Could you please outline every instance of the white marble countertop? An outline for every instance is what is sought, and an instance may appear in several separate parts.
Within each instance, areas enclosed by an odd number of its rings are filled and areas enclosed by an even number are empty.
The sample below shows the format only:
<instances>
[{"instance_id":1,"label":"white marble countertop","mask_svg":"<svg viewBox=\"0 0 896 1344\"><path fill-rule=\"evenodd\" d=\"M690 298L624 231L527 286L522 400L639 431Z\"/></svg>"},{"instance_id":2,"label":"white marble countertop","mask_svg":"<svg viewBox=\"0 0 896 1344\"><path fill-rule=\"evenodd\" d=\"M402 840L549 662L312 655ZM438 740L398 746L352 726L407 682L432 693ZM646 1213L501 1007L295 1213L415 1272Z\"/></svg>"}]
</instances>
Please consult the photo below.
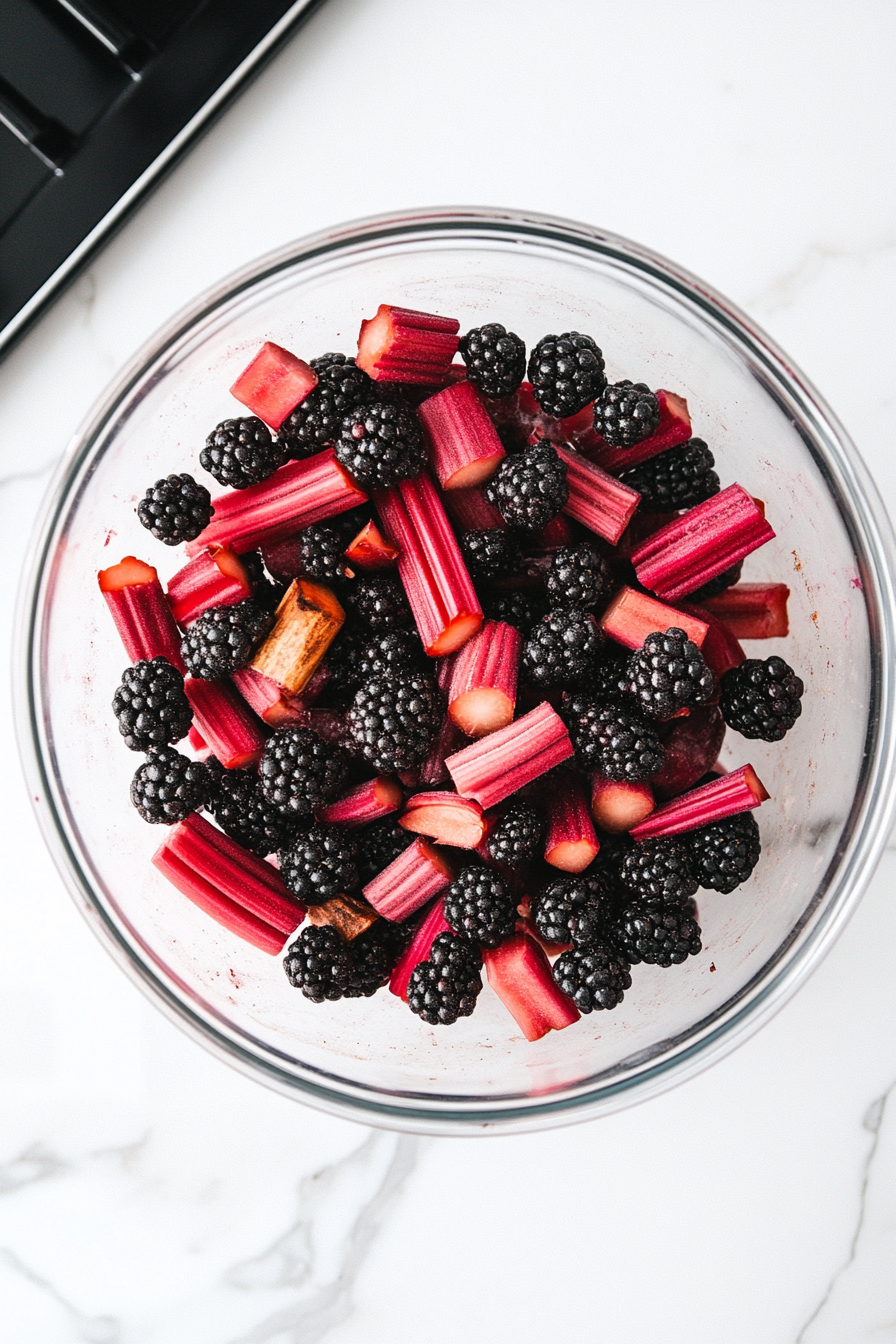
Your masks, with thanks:
<instances>
[{"instance_id":1,"label":"white marble countertop","mask_svg":"<svg viewBox=\"0 0 896 1344\"><path fill-rule=\"evenodd\" d=\"M0 1336L1 1344L391 1344L574 1339L624 1344L867 1344L896 1338L896 974L896 854L888 852L853 922L815 977L761 1034L700 1078L638 1109L555 1133L481 1140L415 1140L332 1120L267 1092L216 1062L160 1016L116 968L77 914L41 845L18 774L10 711L2 711L4 867L0 912ZM405 206L471 202L520 206L593 222L649 244L705 277L760 321L820 387L850 430L890 502L895 504L896 194L892 84L896 11L871 0L749 4L507 0L331 0L0 368L0 528L3 628L10 630L16 575L52 464L108 379L161 322L208 284L267 249L332 222Z\"/></svg>"}]
</instances>

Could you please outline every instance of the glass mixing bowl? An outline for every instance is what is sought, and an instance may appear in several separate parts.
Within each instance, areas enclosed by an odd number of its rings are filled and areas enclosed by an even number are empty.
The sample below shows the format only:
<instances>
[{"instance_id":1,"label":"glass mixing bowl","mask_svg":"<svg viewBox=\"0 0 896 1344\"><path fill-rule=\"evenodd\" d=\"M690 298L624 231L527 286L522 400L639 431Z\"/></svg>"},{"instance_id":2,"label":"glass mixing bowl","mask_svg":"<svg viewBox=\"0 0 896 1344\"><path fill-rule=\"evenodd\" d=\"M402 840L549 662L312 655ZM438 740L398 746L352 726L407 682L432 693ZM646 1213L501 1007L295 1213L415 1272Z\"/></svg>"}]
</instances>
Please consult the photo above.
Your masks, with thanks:
<instances>
[{"instance_id":1,"label":"glass mixing bowl","mask_svg":"<svg viewBox=\"0 0 896 1344\"><path fill-rule=\"evenodd\" d=\"M42 830L69 888L104 943L159 1007L216 1054L260 1081L324 1109L384 1126L449 1133L524 1130L596 1116L654 1095L719 1058L767 1019L819 963L855 907L885 840L893 802L893 545L885 513L855 449L820 399L781 353L725 300L682 270L633 243L583 225L519 213L469 209L376 218L300 241L228 279L172 321L119 377L72 445L48 498L20 608L18 716L24 761ZM723 753L729 766L752 762L773 797L760 811L763 857L751 880L731 895L699 893L704 952L672 970L638 965L623 1004L530 1045L487 986L474 1015L450 1028L430 1029L390 994L315 1006L289 986L278 962L232 937L179 895L149 863L162 836L127 805L129 780L140 759L123 747L109 705L126 659L96 584L96 571L132 552L151 561L166 580L183 561L140 528L133 505L150 481L171 471L194 470L208 429L239 410L226 389L264 339L273 340L308 357L333 348L352 352L360 320L385 301L458 317L462 329L498 320L532 344L546 332L575 329L594 334L606 355L610 380L629 377L685 395L697 434L709 441L724 485L735 480L764 501L778 538L748 559L744 578L790 584L791 636L747 646L749 656L784 655L806 681L803 716L783 744L752 743L730 732Z\"/></svg>"}]
</instances>

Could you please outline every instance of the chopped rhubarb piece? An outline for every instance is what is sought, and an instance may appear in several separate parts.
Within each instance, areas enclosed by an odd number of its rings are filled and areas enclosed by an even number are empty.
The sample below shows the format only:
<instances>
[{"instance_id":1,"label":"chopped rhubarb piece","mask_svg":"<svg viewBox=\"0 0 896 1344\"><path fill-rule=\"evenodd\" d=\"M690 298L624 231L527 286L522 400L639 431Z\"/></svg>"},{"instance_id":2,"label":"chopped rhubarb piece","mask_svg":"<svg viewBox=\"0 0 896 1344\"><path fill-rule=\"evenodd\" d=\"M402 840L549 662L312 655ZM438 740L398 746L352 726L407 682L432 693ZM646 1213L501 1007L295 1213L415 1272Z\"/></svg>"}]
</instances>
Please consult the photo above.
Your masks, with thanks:
<instances>
[{"instance_id":1,"label":"chopped rhubarb piece","mask_svg":"<svg viewBox=\"0 0 896 1344\"><path fill-rule=\"evenodd\" d=\"M462 489L453 489L445 494L444 504L459 531L506 529L506 523L498 510L486 500L481 487L475 486Z\"/></svg>"},{"instance_id":2,"label":"chopped rhubarb piece","mask_svg":"<svg viewBox=\"0 0 896 1344\"><path fill-rule=\"evenodd\" d=\"M271 342L266 342L230 388L231 394L274 430L278 430L283 422L314 388L319 380L312 367L281 347Z\"/></svg>"},{"instance_id":3,"label":"chopped rhubarb piece","mask_svg":"<svg viewBox=\"0 0 896 1344\"><path fill-rule=\"evenodd\" d=\"M633 553L649 538L680 516L679 511L643 512L639 510L635 515L621 538L617 548L617 553L620 558L630 559Z\"/></svg>"},{"instance_id":4,"label":"chopped rhubarb piece","mask_svg":"<svg viewBox=\"0 0 896 1344\"><path fill-rule=\"evenodd\" d=\"M382 775L358 785L342 797L320 809L317 814L321 821L332 824L353 825L363 825L395 812L401 807L404 797L404 792L397 780L387 775Z\"/></svg>"},{"instance_id":5,"label":"chopped rhubarb piece","mask_svg":"<svg viewBox=\"0 0 896 1344\"><path fill-rule=\"evenodd\" d=\"M451 932L450 926L445 919L443 898L439 897L422 913L411 943L396 963L391 976L389 986L390 991L398 997L406 1001L408 987L411 975L416 966L427 959L436 937L445 932Z\"/></svg>"},{"instance_id":6,"label":"chopped rhubarb piece","mask_svg":"<svg viewBox=\"0 0 896 1344\"><path fill-rule=\"evenodd\" d=\"M305 706L303 697L290 698L279 685L248 666L230 675L231 679L242 697L250 707L268 726L276 728L285 724L298 721Z\"/></svg>"},{"instance_id":7,"label":"chopped rhubarb piece","mask_svg":"<svg viewBox=\"0 0 896 1344\"><path fill-rule=\"evenodd\" d=\"M282 950L287 937L222 894L216 886L198 875L185 863L169 851L166 841L154 855L152 861L154 865L179 891L213 919L234 934L270 955L278 955Z\"/></svg>"},{"instance_id":8,"label":"chopped rhubarb piece","mask_svg":"<svg viewBox=\"0 0 896 1344\"><path fill-rule=\"evenodd\" d=\"M517 721L450 756L446 763L458 792L477 801L484 809L492 807L552 768L573 755L573 747L564 723L546 701Z\"/></svg>"},{"instance_id":9,"label":"chopped rhubarb piece","mask_svg":"<svg viewBox=\"0 0 896 1344\"><path fill-rule=\"evenodd\" d=\"M685 596L717 576L775 536L751 497L739 484L733 484L708 500L689 509L680 517L646 540L631 556L639 582L662 598L671 601Z\"/></svg>"},{"instance_id":10,"label":"chopped rhubarb piece","mask_svg":"<svg viewBox=\"0 0 896 1344\"><path fill-rule=\"evenodd\" d=\"M506 451L474 385L466 381L456 383L421 403L417 411L427 435L433 469L442 489L448 491L477 485L492 476Z\"/></svg>"},{"instance_id":11,"label":"chopped rhubarb piece","mask_svg":"<svg viewBox=\"0 0 896 1344\"><path fill-rule=\"evenodd\" d=\"M551 1030L561 1030L577 1021L580 1015L572 1001L558 988L552 976L550 963L542 948L525 932L518 931L496 949L486 949L483 954L489 984L507 1008L529 1041L536 1041Z\"/></svg>"},{"instance_id":12,"label":"chopped rhubarb piece","mask_svg":"<svg viewBox=\"0 0 896 1344\"><path fill-rule=\"evenodd\" d=\"M696 646L701 648L708 630L707 623L658 601L629 587L624 587L612 600L600 620L600 627L609 638L631 650L640 649L649 635L655 632L663 632L673 627L681 628Z\"/></svg>"},{"instance_id":13,"label":"chopped rhubarb piece","mask_svg":"<svg viewBox=\"0 0 896 1344\"><path fill-rule=\"evenodd\" d=\"M417 839L394 861L363 888L363 895L374 909L385 918L397 922L405 919L450 884L454 876L453 869L445 858L424 840Z\"/></svg>"},{"instance_id":14,"label":"chopped rhubarb piece","mask_svg":"<svg viewBox=\"0 0 896 1344\"><path fill-rule=\"evenodd\" d=\"M316 926L329 925L342 935L347 941L351 941L371 927L379 917L366 902L357 897L346 895L339 895L319 905L310 907L307 913L309 923Z\"/></svg>"},{"instance_id":15,"label":"chopped rhubarb piece","mask_svg":"<svg viewBox=\"0 0 896 1344\"><path fill-rule=\"evenodd\" d=\"M98 582L128 656L132 662L163 656L181 672L187 671L180 652L181 638L155 568L129 555L116 565L99 572Z\"/></svg>"},{"instance_id":16,"label":"chopped rhubarb piece","mask_svg":"<svg viewBox=\"0 0 896 1344\"><path fill-rule=\"evenodd\" d=\"M707 627L707 632L701 647L702 656L718 682L727 670L740 665L746 658L746 654L729 628L704 606L681 601L678 608L685 613L703 622Z\"/></svg>"},{"instance_id":17,"label":"chopped rhubarb piece","mask_svg":"<svg viewBox=\"0 0 896 1344\"><path fill-rule=\"evenodd\" d=\"M574 544L576 540L576 534L568 518L564 514L560 514L533 536L531 542L532 550L548 552Z\"/></svg>"},{"instance_id":18,"label":"chopped rhubarb piece","mask_svg":"<svg viewBox=\"0 0 896 1344\"><path fill-rule=\"evenodd\" d=\"M646 782L633 783L612 781L596 772L592 777L591 812L596 823L602 830L615 834L629 831L653 812L655 803L650 785Z\"/></svg>"},{"instance_id":19,"label":"chopped rhubarb piece","mask_svg":"<svg viewBox=\"0 0 896 1344\"><path fill-rule=\"evenodd\" d=\"M301 573L303 562L301 533L261 546L262 559L269 573L278 583L289 583Z\"/></svg>"},{"instance_id":20,"label":"chopped rhubarb piece","mask_svg":"<svg viewBox=\"0 0 896 1344\"><path fill-rule=\"evenodd\" d=\"M211 545L206 551L200 553L172 577L167 587L167 596L174 618L180 625L185 626L211 607L228 606L240 602L251 595L252 586L244 567L231 547Z\"/></svg>"},{"instance_id":21,"label":"chopped rhubarb piece","mask_svg":"<svg viewBox=\"0 0 896 1344\"><path fill-rule=\"evenodd\" d=\"M374 318L362 321L358 342L357 365L375 381L438 385L444 381L459 344L459 321L387 304L381 304Z\"/></svg>"},{"instance_id":22,"label":"chopped rhubarb piece","mask_svg":"<svg viewBox=\"0 0 896 1344\"><path fill-rule=\"evenodd\" d=\"M660 420L657 432L630 448L613 448L591 428L576 445L599 465L609 472L622 472L671 448L685 442L691 438L691 421L685 399L673 393L659 389L656 393L660 408Z\"/></svg>"},{"instance_id":23,"label":"chopped rhubarb piece","mask_svg":"<svg viewBox=\"0 0 896 1344\"><path fill-rule=\"evenodd\" d=\"M309 526L354 508L368 498L336 461L333 449L327 449L304 460L290 462L277 470L267 481L240 491L232 491L214 500L214 514L211 521L198 538L186 545L187 555L194 556L212 544L230 544L239 554L260 547L267 548Z\"/></svg>"},{"instance_id":24,"label":"chopped rhubarb piece","mask_svg":"<svg viewBox=\"0 0 896 1344\"><path fill-rule=\"evenodd\" d=\"M399 825L411 832L423 835L443 844L466 849L475 849L481 842L486 829L481 807L471 800L461 798L457 793L433 791L415 795L408 800L405 812L399 819Z\"/></svg>"},{"instance_id":25,"label":"chopped rhubarb piece","mask_svg":"<svg viewBox=\"0 0 896 1344\"><path fill-rule=\"evenodd\" d=\"M262 725L229 682L204 680L187 676L184 686L198 730L221 765L228 769L246 768L258 763L266 741Z\"/></svg>"},{"instance_id":26,"label":"chopped rhubarb piece","mask_svg":"<svg viewBox=\"0 0 896 1344\"><path fill-rule=\"evenodd\" d=\"M347 547L344 553L349 563L357 569L371 571L390 567L394 565L399 555L399 548L384 538L375 522L369 521Z\"/></svg>"},{"instance_id":27,"label":"chopped rhubarb piece","mask_svg":"<svg viewBox=\"0 0 896 1344\"><path fill-rule=\"evenodd\" d=\"M565 772L551 788L548 799L548 825L543 856L548 864L565 872L580 873L595 859L600 847L595 832L588 801L579 777Z\"/></svg>"},{"instance_id":28,"label":"chopped rhubarb piece","mask_svg":"<svg viewBox=\"0 0 896 1344\"><path fill-rule=\"evenodd\" d=\"M426 758L416 770L414 782L415 786L432 786L438 783L447 782L450 778L446 762L448 757L459 749L464 739L462 732L450 718L446 716L441 729L433 743Z\"/></svg>"},{"instance_id":29,"label":"chopped rhubarb piece","mask_svg":"<svg viewBox=\"0 0 896 1344\"><path fill-rule=\"evenodd\" d=\"M487 621L453 658L448 689L449 714L454 723L469 737L480 738L507 726L513 719L516 700L517 676L522 643L521 635L515 627L503 622Z\"/></svg>"},{"instance_id":30,"label":"chopped rhubarb piece","mask_svg":"<svg viewBox=\"0 0 896 1344\"><path fill-rule=\"evenodd\" d=\"M599 536L615 545L627 527L639 504L641 494L622 483L564 444L555 444L556 451L566 465L569 496L564 512Z\"/></svg>"},{"instance_id":31,"label":"chopped rhubarb piece","mask_svg":"<svg viewBox=\"0 0 896 1344\"><path fill-rule=\"evenodd\" d=\"M412 480L404 480L396 487L374 491L375 503L386 528L401 548L398 570L425 649L430 656L439 657L456 651L480 628L483 618L479 601L437 491L427 472Z\"/></svg>"},{"instance_id":32,"label":"chopped rhubarb piece","mask_svg":"<svg viewBox=\"0 0 896 1344\"><path fill-rule=\"evenodd\" d=\"M662 799L672 798L693 787L712 767L716 760L727 728L716 704L692 708L687 718L675 720L663 742L664 760L662 769L652 777L651 783L657 796Z\"/></svg>"},{"instance_id":33,"label":"chopped rhubarb piece","mask_svg":"<svg viewBox=\"0 0 896 1344\"><path fill-rule=\"evenodd\" d=\"M204 761L210 758L213 754L205 740L196 728L192 723L188 733L188 741L190 746L196 754L199 760Z\"/></svg>"},{"instance_id":34,"label":"chopped rhubarb piece","mask_svg":"<svg viewBox=\"0 0 896 1344\"><path fill-rule=\"evenodd\" d=\"M760 639L786 636L789 632L788 609L787 605L790 591L787 585L780 583L747 583L734 586L711 598L704 599L703 605L720 620L736 639Z\"/></svg>"},{"instance_id":35,"label":"chopped rhubarb piece","mask_svg":"<svg viewBox=\"0 0 896 1344\"><path fill-rule=\"evenodd\" d=\"M291 696L298 696L308 685L344 622L344 611L332 591L323 585L307 580L295 579L279 604L274 625L252 656L251 667L280 686Z\"/></svg>"},{"instance_id":36,"label":"chopped rhubarb piece","mask_svg":"<svg viewBox=\"0 0 896 1344\"><path fill-rule=\"evenodd\" d=\"M637 840L681 833L712 824L726 817L755 808L770 797L751 765L746 765L722 777L679 796L658 809L632 830L631 835Z\"/></svg>"}]
</instances>

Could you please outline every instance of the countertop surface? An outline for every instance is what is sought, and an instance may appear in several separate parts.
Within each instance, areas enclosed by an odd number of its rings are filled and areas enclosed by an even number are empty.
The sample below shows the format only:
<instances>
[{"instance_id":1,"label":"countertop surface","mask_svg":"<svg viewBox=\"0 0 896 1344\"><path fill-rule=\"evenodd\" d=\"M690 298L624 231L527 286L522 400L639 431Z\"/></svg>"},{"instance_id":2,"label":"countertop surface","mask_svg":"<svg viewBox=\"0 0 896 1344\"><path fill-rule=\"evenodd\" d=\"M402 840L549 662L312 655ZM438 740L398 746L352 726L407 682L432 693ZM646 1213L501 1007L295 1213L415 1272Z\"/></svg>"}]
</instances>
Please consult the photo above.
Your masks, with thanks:
<instances>
[{"instance_id":1,"label":"countertop surface","mask_svg":"<svg viewBox=\"0 0 896 1344\"><path fill-rule=\"evenodd\" d=\"M329 1118L266 1091L219 1064L162 1017L118 970L79 916L41 843L19 775L10 708L2 709L4 869L0 916L0 1343L11 1344L456 1344L457 1339L529 1342L567 1338L613 1344L874 1344L896 1339L896 907L896 854L888 850L853 921L819 971L774 1020L732 1056L674 1092L614 1117L536 1136L456 1140L401 1137ZM11 632L17 575L53 464L106 382L168 316L226 273L281 243L341 220L403 207L460 203L518 206L583 220L622 233L674 258L734 299L788 351L841 415L891 507L895 503L896 189L892 79L896 10L871 1L747 5L461 0L444 7L407 0L330 0L0 368L0 489L3 631Z\"/></svg>"}]
</instances>

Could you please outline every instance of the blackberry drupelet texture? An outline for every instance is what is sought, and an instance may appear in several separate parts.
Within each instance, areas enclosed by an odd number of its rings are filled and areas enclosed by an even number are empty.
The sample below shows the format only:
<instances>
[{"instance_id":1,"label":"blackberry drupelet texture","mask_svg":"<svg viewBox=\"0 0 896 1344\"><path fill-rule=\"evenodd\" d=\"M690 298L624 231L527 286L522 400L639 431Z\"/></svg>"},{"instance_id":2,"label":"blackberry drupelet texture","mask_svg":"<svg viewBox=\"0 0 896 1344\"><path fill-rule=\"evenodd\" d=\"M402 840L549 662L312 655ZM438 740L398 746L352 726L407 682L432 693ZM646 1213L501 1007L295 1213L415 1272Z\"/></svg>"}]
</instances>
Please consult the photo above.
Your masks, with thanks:
<instances>
[{"instance_id":1,"label":"blackberry drupelet texture","mask_svg":"<svg viewBox=\"0 0 896 1344\"><path fill-rule=\"evenodd\" d=\"M498 323L490 323L478 328L474 328L460 339L458 350L467 368L467 379L488 396L499 397L509 395L516 391L522 382L526 371L526 358L525 345L521 338Z\"/></svg>"},{"instance_id":2,"label":"blackberry drupelet texture","mask_svg":"<svg viewBox=\"0 0 896 1344\"><path fill-rule=\"evenodd\" d=\"M225 833L248 850L260 857L265 857L287 845L295 833L298 820L286 816L263 795L258 775L250 771L224 768L216 760L208 762L210 786L206 807Z\"/></svg>"},{"instance_id":3,"label":"blackberry drupelet texture","mask_svg":"<svg viewBox=\"0 0 896 1344\"><path fill-rule=\"evenodd\" d=\"M579 765L586 770L597 770L613 781L639 782L648 778L663 768L664 752L656 731L637 714L616 704L603 704L586 695L567 696L561 712L567 725Z\"/></svg>"},{"instance_id":4,"label":"blackberry drupelet texture","mask_svg":"<svg viewBox=\"0 0 896 1344\"><path fill-rule=\"evenodd\" d=\"M408 988L408 1004L412 1011L431 1025L449 1025L473 1013L482 985L480 973L481 957L477 947L466 939L444 931L435 940L431 948L429 959L418 964L412 972Z\"/></svg>"},{"instance_id":5,"label":"blackberry drupelet texture","mask_svg":"<svg viewBox=\"0 0 896 1344\"><path fill-rule=\"evenodd\" d=\"M267 426L256 416L224 420L209 434L200 455L200 463L223 487L240 490L267 480L288 459L283 444L273 439Z\"/></svg>"},{"instance_id":6,"label":"blackberry drupelet texture","mask_svg":"<svg viewBox=\"0 0 896 1344\"><path fill-rule=\"evenodd\" d=\"M620 865L620 881L630 895L652 907L674 903L682 903L694 895L698 888L698 883L692 870L688 847L682 840L671 837L662 837L657 839L641 841L625 854Z\"/></svg>"},{"instance_id":7,"label":"blackberry drupelet texture","mask_svg":"<svg viewBox=\"0 0 896 1344\"><path fill-rule=\"evenodd\" d=\"M410 629L413 625L413 616L402 585L397 579L387 575L379 575L359 580L350 586L345 593L346 604L353 616L377 633L400 629Z\"/></svg>"},{"instance_id":8,"label":"blackberry drupelet texture","mask_svg":"<svg viewBox=\"0 0 896 1344\"><path fill-rule=\"evenodd\" d=\"M415 630L399 630L379 634L372 637L368 630L368 642L359 651L355 665L359 684L363 684L372 677L388 675L404 675L425 671L425 657L420 639Z\"/></svg>"},{"instance_id":9,"label":"blackberry drupelet texture","mask_svg":"<svg viewBox=\"0 0 896 1344\"><path fill-rule=\"evenodd\" d=\"M595 341L589 336L574 331L558 335L549 335L542 338L532 350L528 365L528 377L538 404L547 414L559 418L565 418L576 414L599 396L606 384L603 356Z\"/></svg>"},{"instance_id":10,"label":"blackberry drupelet texture","mask_svg":"<svg viewBox=\"0 0 896 1344\"><path fill-rule=\"evenodd\" d=\"M273 616L254 597L229 606L213 608L202 613L188 628L181 645L181 654L192 676L212 680L221 678L247 665L255 645L271 626Z\"/></svg>"},{"instance_id":11,"label":"blackberry drupelet texture","mask_svg":"<svg viewBox=\"0 0 896 1344\"><path fill-rule=\"evenodd\" d=\"M549 883L532 901L531 906L533 920L540 936L549 942L561 944L572 942L578 948L588 949L604 942L614 911L614 897L610 886L605 877L592 870L581 874L562 876Z\"/></svg>"},{"instance_id":12,"label":"blackberry drupelet texture","mask_svg":"<svg viewBox=\"0 0 896 1344\"><path fill-rule=\"evenodd\" d=\"M583 686L589 680L603 644L603 637L591 614L577 608L559 608L552 611L531 629L523 648L522 669L531 682L540 688L570 688Z\"/></svg>"},{"instance_id":13,"label":"blackberry drupelet texture","mask_svg":"<svg viewBox=\"0 0 896 1344\"><path fill-rule=\"evenodd\" d=\"M335 449L338 461L361 486L368 487L388 487L418 475L426 464L426 451L421 427L412 409L396 402L378 401L360 406L344 418Z\"/></svg>"},{"instance_id":14,"label":"blackberry drupelet texture","mask_svg":"<svg viewBox=\"0 0 896 1344\"><path fill-rule=\"evenodd\" d=\"M505 592L493 593L486 596L484 603L484 611L487 619L501 621L513 626L525 635L544 616L544 604L539 594L520 590L510 590Z\"/></svg>"},{"instance_id":15,"label":"blackberry drupelet texture","mask_svg":"<svg viewBox=\"0 0 896 1344\"><path fill-rule=\"evenodd\" d=\"M300 573L307 578L330 581L346 578L347 568L344 551L352 536L352 522L346 524L341 518L328 522L314 524L304 529L299 535L299 557Z\"/></svg>"},{"instance_id":16,"label":"blackberry drupelet texture","mask_svg":"<svg viewBox=\"0 0 896 1344\"><path fill-rule=\"evenodd\" d=\"M213 511L209 491L188 474L182 473L159 479L148 490L137 506L138 519L157 539L168 545L175 545L195 539L209 523Z\"/></svg>"},{"instance_id":17,"label":"blackberry drupelet texture","mask_svg":"<svg viewBox=\"0 0 896 1344\"><path fill-rule=\"evenodd\" d=\"M532 805L522 801L511 803L507 810L501 815L488 834L487 841L488 852L493 861L514 868L531 861L535 857L544 838L546 826L544 819Z\"/></svg>"},{"instance_id":18,"label":"blackberry drupelet texture","mask_svg":"<svg viewBox=\"0 0 896 1344\"><path fill-rule=\"evenodd\" d=\"M498 874L484 866L472 865L463 869L449 886L444 896L444 912L446 921L454 932L485 948L497 948L514 930L517 916L516 903L505 880Z\"/></svg>"},{"instance_id":19,"label":"blackberry drupelet texture","mask_svg":"<svg viewBox=\"0 0 896 1344\"><path fill-rule=\"evenodd\" d=\"M639 444L658 429L660 417L659 403L655 394L644 384L624 380L618 383L605 387L594 404L593 421L595 431L611 446L619 448L629 448Z\"/></svg>"},{"instance_id":20,"label":"blackberry drupelet texture","mask_svg":"<svg viewBox=\"0 0 896 1344\"><path fill-rule=\"evenodd\" d=\"M609 653L597 660L587 684L587 693L597 701L626 704L632 712L637 712L638 704L630 689L631 685L627 667L627 657Z\"/></svg>"},{"instance_id":21,"label":"blackberry drupelet texture","mask_svg":"<svg viewBox=\"0 0 896 1344\"><path fill-rule=\"evenodd\" d=\"M442 697L434 681L423 673L374 676L361 685L354 698L346 719L350 739L357 750L378 770L391 771L407 769L423 761L441 724L443 712Z\"/></svg>"},{"instance_id":22,"label":"blackberry drupelet texture","mask_svg":"<svg viewBox=\"0 0 896 1344\"><path fill-rule=\"evenodd\" d=\"M369 997L388 982L392 970L410 935L410 930L406 925L393 923L384 919L379 919L367 930L348 943L351 965L349 978L343 994L346 998Z\"/></svg>"},{"instance_id":23,"label":"blackberry drupelet texture","mask_svg":"<svg viewBox=\"0 0 896 1344\"><path fill-rule=\"evenodd\" d=\"M611 930L612 941L630 964L644 963L666 967L684 962L689 955L695 955L701 951L702 945L693 901L655 906L640 900L632 900L626 904Z\"/></svg>"},{"instance_id":24,"label":"blackberry drupelet texture","mask_svg":"<svg viewBox=\"0 0 896 1344\"><path fill-rule=\"evenodd\" d=\"M505 457L495 474L486 485L485 494L488 502L498 509L508 526L527 531L539 531L557 516L567 502L569 494L566 467L551 444L544 439L525 447L523 452Z\"/></svg>"},{"instance_id":25,"label":"blackberry drupelet texture","mask_svg":"<svg viewBox=\"0 0 896 1344\"><path fill-rule=\"evenodd\" d=\"M684 837L697 883L702 887L729 894L750 876L760 857L761 845L759 828L753 813L747 812L729 817L705 827L686 833Z\"/></svg>"},{"instance_id":26,"label":"blackberry drupelet texture","mask_svg":"<svg viewBox=\"0 0 896 1344\"><path fill-rule=\"evenodd\" d=\"M344 419L354 408L374 395L374 383L358 366L353 359L331 352L312 360L311 364L318 376L318 384L280 426L278 437L288 457L295 459L308 457L338 438Z\"/></svg>"},{"instance_id":27,"label":"blackberry drupelet texture","mask_svg":"<svg viewBox=\"0 0 896 1344\"><path fill-rule=\"evenodd\" d=\"M520 568L522 558L518 539L510 529L496 529L473 530L460 533L458 539L463 556L474 583L487 582L511 576Z\"/></svg>"},{"instance_id":28,"label":"blackberry drupelet texture","mask_svg":"<svg viewBox=\"0 0 896 1344\"><path fill-rule=\"evenodd\" d=\"M358 885L355 839L341 826L318 823L306 832L295 837L278 855L281 875L286 884L301 902L308 906L316 906L338 895L351 893Z\"/></svg>"},{"instance_id":29,"label":"blackberry drupelet texture","mask_svg":"<svg viewBox=\"0 0 896 1344\"><path fill-rule=\"evenodd\" d=\"M641 508L645 510L670 511L692 507L709 499L720 491L720 480L714 469L715 464L712 452L701 438L693 438L685 443L669 449L622 473L620 479L641 494Z\"/></svg>"},{"instance_id":30,"label":"blackberry drupelet texture","mask_svg":"<svg viewBox=\"0 0 896 1344\"><path fill-rule=\"evenodd\" d=\"M591 608L610 594L614 585L612 573L606 560L587 542L575 546L559 548L552 556L545 582L548 603L551 608Z\"/></svg>"},{"instance_id":31,"label":"blackberry drupelet texture","mask_svg":"<svg viewBox=\"0 0 896 1344\"><path fill-rule=\"evenodd\" d=\"M357 862L360 886L364 887L406 850L413 838L390 816L357 830Z\"/></svg>"},{"instance_id":32,"label":"blackberry drupelet texture","mask_svg":"<svg viewBox=\"0 0 896 1344\"><path fill-rule=\"evenodd\" d=\"M287 949L283 963L289 982L315 1003L342 999L351 978L352 966L349 948L344 938L330 925L309 926L303 928L298 937Z\"/></svg>"},{"instance_id":33,"label":"blackberry drupelet texture","mask_svg":"<svg viewBox=\"0 0 896 1344\"><path fill-rule=\"evenodd\" d=\"M648 636L642 647L631 654L627 667L632 692L637 698L642 711L657 720L668 720L684 707L692 708L706 702L713 693L715 682L712 672L707 666L698 647L688 639L686 631L672 626L664 632L656 632Z\"/></svg>"},{"instance_id":34,"label":"blackberry drupelet texture","mask_svg":"<svg viewBox=\"0 0 896 1344\"><path fill-rule=\"evenodd\" d=\"M340 749L327 744L311 729L295 725L278 730L267 742L260 765L261 786L265 798L289 816L302 817L307 816L338 793L347 773L348 760Z\"/></svg>"},{"instance_id":35,"label":"blackberry drupelet texture","mask_svg":"<svg viewBox=\"0 0 896 1344\"><path fill-rule=\"evenodd\" d=\"M553 965L552 974L558 988L572 1000L581 1013L587 1014L593 1011L612 1010L622 1002L625 991L631 987L632 981L628 964L615 947L608 943L599 943L589 949L575 948L562 954Z\"/></svg>"},{"instance_id":36,"label":"blackberry drupelet texture","mask_svg":"<svg viewBox=\"0 0 896 1344\"><path fill-rule=\"evenodd\" d=\"M749 739L759 739L771 742L781 740L794 725L801 712L801 697L804 691L804 683L781 657L775 656L763 660L749 659L725 673L720 682L720 709L727 725Z\"/></svg>"},{"instance_id":37,"label":"blackberry drupelet texture","mask_svg":"<svg viewBox=\"0 0 896 1344\"><path fill-rule=\"evenodd\" d=\"M112 708L126 746L134 751L146 751L155 746L166 746L179 741L188 734L192 721L192 709L185 694L183 675L161 655L151 660L141 660L124 670L122 680L113 697Z\"/></svg>"},{"instance_id":38,"label":"blackberry drupelet texture","mask_svg":"<svg viewBox=\"0 0 896 1344\"><path fill-rule=\"evenodd\" d=\"M155 824L175 825L203 806L210 787L209 773L204 763L192 762L171 747L157 747L148 752L147 760L136 771L130 786L131 803L145 821Z\"/></svg>"}]
</instances>

